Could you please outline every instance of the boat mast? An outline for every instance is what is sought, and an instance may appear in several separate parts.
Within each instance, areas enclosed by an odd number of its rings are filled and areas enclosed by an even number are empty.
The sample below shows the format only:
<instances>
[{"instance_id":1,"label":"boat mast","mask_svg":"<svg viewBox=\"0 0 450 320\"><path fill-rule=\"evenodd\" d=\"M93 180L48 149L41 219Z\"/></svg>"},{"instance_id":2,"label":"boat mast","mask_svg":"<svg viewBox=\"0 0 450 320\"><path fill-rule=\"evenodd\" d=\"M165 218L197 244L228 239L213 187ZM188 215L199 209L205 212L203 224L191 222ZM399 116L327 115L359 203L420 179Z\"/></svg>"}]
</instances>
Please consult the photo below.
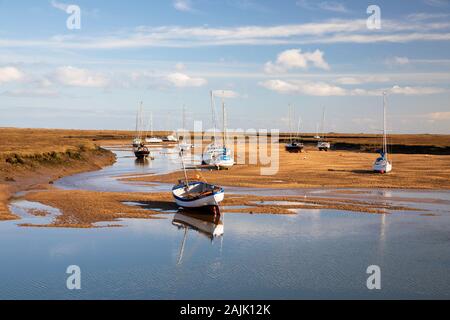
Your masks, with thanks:
<instances>
[{"instance_id":1,"label":"boat mast","mask_svg":"<svg viewBox=\"0 0 450 320\"><path fill-rule=\"evenodd\" d=\"M141 100L140 105L140 106L138 110L136 121L136 126L137 138L141 139L142 137L142 117L143 103Z\"/></svg>"},{"instance_id":2,"label":"boat mast","mask_svg":"<svg viewBox=\"0 0 450 320\"><path fill-rule=\"evenodd\" d=\"M292 132L292 115L293 113L291 104L289 104L288 107L288 114L289 122L288 127L289 125L290 140L291 145L293 141Z\"/></svg>"},{"instance_id":3,"label":"boat mast","mask_svg":"<svg viewBox=\"0 0 450 320\"><path fill-rule=\"evenodd\" d=\"M324 127L325 119L325 107L323 107L322 121L321 128L321 139L324 140L325 140L325 134L324 130L325 131Z\"/></svg>"},{"instance_id":4,"label":"boat mast","mask_svg":"<svg viewBox=\"0 0 450 320\"><path fill-rule=\"evenodd\" d=\"M226 113L225 104L223 99L222 97L222 102L223 124L223 134L222 132L223 138L223 147L226 147Z\"/></svg>"},{"instance_id":5,"label":"boat mast","mask_svg":"<svg viewBox=\"0 0 450 320\"><path fill-rule=\"evenodd\" d=\"M216 127L215 110L214 93L211 89L210 96L211 94L211 101L212 115L213 129L213 133L214 143L216 140Z\"/></svg>"},{"instance_id":6,"label":"boat mast","mask_svg":"<svg viewBox=\"0 0 450 320\"><path fill-rule=\"evenodd\" d=\"M386 159L387 161L387 138L386 121L386 107L387 101L386 97L387 95L386 91L383 91L383 152Z\"/></svg>"},{"instance_id":7,"label":"boat mast","mask_svg":"<svg viewBox=\"0 0 450 320\"><path fill-rule=\"evenodd\" d=\"M154 113L150 112L150 137L153 137L153 114Z\"/></svg>"}]
</instances>

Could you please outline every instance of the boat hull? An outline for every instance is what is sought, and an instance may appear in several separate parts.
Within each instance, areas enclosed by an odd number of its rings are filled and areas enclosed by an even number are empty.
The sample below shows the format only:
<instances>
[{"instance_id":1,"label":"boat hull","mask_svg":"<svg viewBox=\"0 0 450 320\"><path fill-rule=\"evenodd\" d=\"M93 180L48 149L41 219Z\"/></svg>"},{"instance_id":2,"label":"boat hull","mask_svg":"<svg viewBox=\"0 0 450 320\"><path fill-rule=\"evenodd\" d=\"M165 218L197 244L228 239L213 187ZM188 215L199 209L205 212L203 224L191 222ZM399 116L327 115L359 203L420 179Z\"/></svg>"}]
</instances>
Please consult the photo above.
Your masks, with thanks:
<instances>
[{"instance_id":1,"label":"boat hull","mask_svg":"<svg viewBox=\"0 0 450 320\"><path fill-rule=\"evenodd\" d=\"M382 174L391 172L392 170L392 164L388 162L389 163L379 164L374 164L373 169L374 172L378 173L382 173Z\"/></svg>"},{"instance_id":2,"label":"boat hull","mask_svg":"<svg viewBox=\"0 0 450 320\"><path fill-rule=\"evenodd\" d=\"M148 151L135 151L137 152L133 152L135 153L135 157L138 159L144 159L148 157L149 157L150 152Z\"/></svg>"},{"instance_id":3,"label":"boat hull","mask_svg":"<svg viewBox=\"0 0 450 320\"><path fill-rule=\"evenodd\" d=\"M220 202L222 202L224 198L224 188L219 188L213 191L206 195L202 195L197 197L191 198L183 197L181 194L185 186L181 185L177 185L172 190L172 194L174 198L177 205L184 208L199 208L211 206L218 206ZM202 182L192 182L188 184L191 189L194 186L202 184L208 185Z\"/></svg>"},{"instance_id":4,"label":"boat hull","mask_svg":"<svg viewBox=\"0 0 450 320\"><path fill-rule=\"evenodd\" d=\"M289 144L285 146L286 151L292 153L298 153L302 151L304 147L302 144Z\"/></svg>"},{"instance_id":5,"label":"boat hull","mask_svg":"<svg viewBox=\"0 0 450 320\"><path fill-rule=\"evenodd\" d=\"M327 151L331 149L331 144L328 142L319 142L317 145L318 150L321 151Z\"/></svg>"}]
</instances>

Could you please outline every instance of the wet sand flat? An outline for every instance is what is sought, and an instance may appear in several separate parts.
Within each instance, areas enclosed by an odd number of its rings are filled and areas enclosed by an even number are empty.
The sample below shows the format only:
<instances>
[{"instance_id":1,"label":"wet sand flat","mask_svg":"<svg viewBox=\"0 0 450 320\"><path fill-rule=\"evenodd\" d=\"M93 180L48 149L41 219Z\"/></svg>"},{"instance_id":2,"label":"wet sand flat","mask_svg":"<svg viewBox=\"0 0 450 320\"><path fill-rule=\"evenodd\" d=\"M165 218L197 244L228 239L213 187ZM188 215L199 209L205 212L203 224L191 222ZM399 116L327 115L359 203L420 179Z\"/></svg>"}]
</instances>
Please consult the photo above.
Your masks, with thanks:
<instances>
[{"instance_id":1,"label":"wet sand flat","mask_svg":"<svg viewBox=\"0 0 450 320\"><path fill-rule=\"evenodd\" d=\"M284 145L279 145L279 169L276 174L265 176L260 174L262 165L236 165L229 170L219 171L204 170L190 173L192 177L200 173L208 182L228 186L264 188L319 188L323 187L344 188L391 188L414 189L450 189L450 156L442 155L402 154L392 154L391 158L394 168L392 172L384 175L373 173L371 167L378 154L373 153L346 151L336 151L322 152L309 148L303 153L296 154L288 153L284 150ZM181 172L176 172L171 174L129 178L128 181L139 181L173 183L181 176Z\"/></svg>"}]
</instances>

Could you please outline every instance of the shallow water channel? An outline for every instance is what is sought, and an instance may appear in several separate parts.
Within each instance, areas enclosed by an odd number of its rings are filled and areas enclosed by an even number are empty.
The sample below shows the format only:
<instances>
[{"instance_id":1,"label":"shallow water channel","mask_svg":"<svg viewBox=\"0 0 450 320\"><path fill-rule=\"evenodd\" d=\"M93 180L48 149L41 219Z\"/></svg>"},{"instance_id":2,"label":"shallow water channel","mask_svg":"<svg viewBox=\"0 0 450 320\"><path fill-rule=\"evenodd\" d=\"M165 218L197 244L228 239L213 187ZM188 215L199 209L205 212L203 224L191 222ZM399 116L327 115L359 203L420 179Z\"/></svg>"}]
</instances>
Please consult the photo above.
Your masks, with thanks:
<instances>
[{"instance_id":1,"label":"shallow water channel","mask_svg":"<svg viewBox=\"0 0 450 320\"><path fill-rule=\"evenodd\" d=\"M226 188L226 192L241 193L308 195L357 199L375 199L397 204L406 205L429 211L399 211L389 214L363 214L336 210L300 209L291 215L227 213L227 207L222 208L223 216L221 220L170 212L162 219L127 219L120 221L121 228L68 229L18 227L19 223L45 223L60 213L58 209L31 202L20 200L11 203L11 209L23 219L19 221L0 222L0 299L271 299L334 298L450 298L450 191L360 190L344 193L329 189L293 190L284 191ZM130 151L116 150L118 159L114 165L95 172L89 172L63 178L55 182L55 186L66 189L131 192L168 191L169 185L124 182L118 178L125 176L166 173L180 168L176 149L159 148L152 150L156 159L148 162L136 162ZM81 269L81 290L67 290L66 285L66 267L77 264ZM381 268L381 290L368 290L366 268L375 264ZM48 212L45 216L31 215L30 209Z\"/></svg>"}]
</instances>

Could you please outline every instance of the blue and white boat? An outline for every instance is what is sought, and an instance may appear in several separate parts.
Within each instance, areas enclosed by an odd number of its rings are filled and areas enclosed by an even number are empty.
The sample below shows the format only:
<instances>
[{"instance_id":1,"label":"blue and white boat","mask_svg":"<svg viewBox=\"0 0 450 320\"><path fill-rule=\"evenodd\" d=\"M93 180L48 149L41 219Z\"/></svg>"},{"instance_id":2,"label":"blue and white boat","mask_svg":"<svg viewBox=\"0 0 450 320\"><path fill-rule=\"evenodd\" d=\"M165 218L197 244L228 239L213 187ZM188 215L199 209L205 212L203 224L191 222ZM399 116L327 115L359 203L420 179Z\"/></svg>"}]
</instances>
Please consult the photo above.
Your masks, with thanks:
<instances>
[{"instance_id":1,"label":"blue and white boat","mask_svg":"<svg viewBox=\"0 0 450 320\"><path fill-rule=\"evenodd\" d=\"M176 203L178 206L186 208L197 208L209 206L217 206L223 201L225 193L223 188L200 181L196 181L186 182L180 181L180 183L172 188L172 193Z\"/></svg>"},{"instance_id":2,"label":"blue and white boat","mask_svg":"<svg viewBox=\"0 0 450 320\"><path fill-rule=\"evenodd\" d=\"M377 173L382 173L382 174L391 172L392 170L392 163L388 160L387 141L386 118L386 92L383 92L383 146L381 151L380 152L380 157L377 158L373 166L373 171Z\"/></svg>"}]
</instances>

